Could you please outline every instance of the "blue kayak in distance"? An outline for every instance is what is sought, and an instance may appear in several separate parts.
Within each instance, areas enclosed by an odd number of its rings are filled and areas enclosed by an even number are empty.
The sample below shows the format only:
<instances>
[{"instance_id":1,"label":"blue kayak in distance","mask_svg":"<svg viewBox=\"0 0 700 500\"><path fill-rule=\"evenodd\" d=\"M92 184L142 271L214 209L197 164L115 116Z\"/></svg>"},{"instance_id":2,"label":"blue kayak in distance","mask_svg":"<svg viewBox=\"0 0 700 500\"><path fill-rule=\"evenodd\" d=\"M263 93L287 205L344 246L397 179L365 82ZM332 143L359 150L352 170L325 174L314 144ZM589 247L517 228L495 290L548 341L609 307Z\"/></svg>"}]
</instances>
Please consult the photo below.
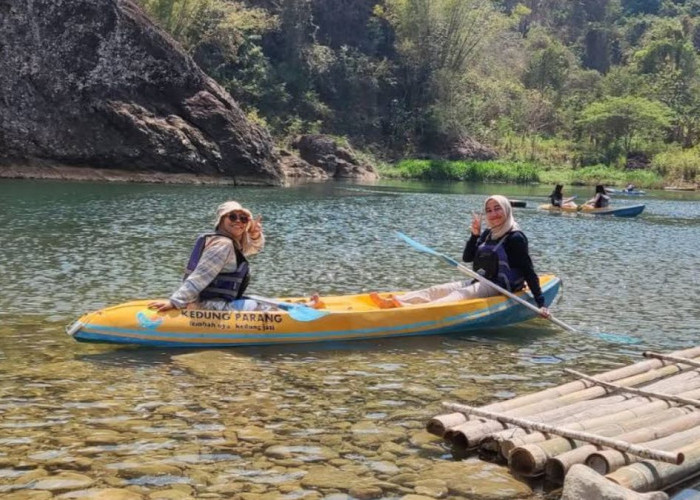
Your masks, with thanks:
<instances>
[{"instance_id":1,"label":"blue kayak in distance","mask_svg":"<svg viewBox=\"0 0 700 500\"><path fill-rule=\"evenodd\" d=\"M607 193L615 195L628 196L642 196L646 195L646 191L636 189L632 190L625 189L621 189L605 188Z\"/></svg>"},{"instance_id":2,"label":"blue kayak in distance","mask_svg":"<svg viewBox=\"0 0 700 500\"><path fill-rule=\"evenodd\" d=\"M550 204L546 204L539 207L542 210L547 210L555 213L560 212L582 214L587 214L599 216L606 215L610 215L618 217L634 217L642 213L646 205L637 205L622 207L591 208L587 206L569 207L559 208L561 207L554 207Z\"/></svg>"}]
</instances>

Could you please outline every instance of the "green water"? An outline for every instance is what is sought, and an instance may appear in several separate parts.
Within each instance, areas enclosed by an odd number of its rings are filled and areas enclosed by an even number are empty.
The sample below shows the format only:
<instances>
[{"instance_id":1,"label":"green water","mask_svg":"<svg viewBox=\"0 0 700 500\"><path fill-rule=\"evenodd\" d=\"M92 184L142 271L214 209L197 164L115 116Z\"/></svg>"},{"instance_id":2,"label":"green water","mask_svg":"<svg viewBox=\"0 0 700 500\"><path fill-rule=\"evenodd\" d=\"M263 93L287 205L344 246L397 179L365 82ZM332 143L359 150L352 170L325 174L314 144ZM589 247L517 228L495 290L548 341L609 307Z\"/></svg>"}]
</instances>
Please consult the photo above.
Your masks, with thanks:
<instances>
[{"instance_id":1,"label":"green water","mask_svg":"<svg viewBox=\"0 0 700 500\"><path fill-rule=\"evenodd\" d=\"M482 404L564 382L564 366L592 372L631 362L643 349L670 350L696 344L700 327L698 288L700 277L700 196L694 193L651 192L644 198L614 198L615 205L646 204L644 214L633 219L554 215L534 209L551 189L546 187L381 182L374 185L316 184L282 189L10 181L0 181L0 226L3 230L0 266L0 494L10 497L32 491L43 499L69 492L115 488L145 496L162 491L184 498L338 498L367 495L394 499L415 491L421 480L439 476L435 469L451 462L449 450L421 430L445 400ZM77 344L63 333L63 327L83 312L130 299L166 296L176 287L195 235L211 227L213 209L222 201L235 198L263 216L268 246L253 261L252 292L268 296L406 289L457 279L452 269L431 257L419 254L392 235L397 229L451 256L460 257L470 215L490 192L528 201L528 208L516 210L516 218L528 236L536 270L558 274L564 281L564 295L552 309L559 318L589 334L571 335L540 319L508 329L453 336L210 351L185 351ZM488 485L503 480L504 470L478 465L481 488L510 499L516 491ZM592 335L603 331L638 338L639 344L612 344ZM569 191L583 201L592 194L589 187Z\"/></svg>"}]
</instances>

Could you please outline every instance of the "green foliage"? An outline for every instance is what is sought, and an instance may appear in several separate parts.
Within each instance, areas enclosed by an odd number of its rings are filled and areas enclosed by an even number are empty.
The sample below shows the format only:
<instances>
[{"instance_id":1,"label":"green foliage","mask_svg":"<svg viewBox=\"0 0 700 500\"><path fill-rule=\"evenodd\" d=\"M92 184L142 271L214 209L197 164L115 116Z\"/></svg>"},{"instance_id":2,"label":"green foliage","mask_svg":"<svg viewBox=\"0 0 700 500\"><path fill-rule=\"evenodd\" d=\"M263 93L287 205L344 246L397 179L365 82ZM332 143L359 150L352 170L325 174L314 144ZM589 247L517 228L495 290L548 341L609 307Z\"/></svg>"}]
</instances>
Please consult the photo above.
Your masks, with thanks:
<instances>
[{"instance_id":1,"label":"green foliage","mask_svg":"<svg viewBox=\"0 0 700 500\"><path fill-rule=\"evenodd\" d=\"M409 178L427 180L452 180L476 182L500 182L523 183L536 182L538 179L536 167L531 164L488 161L483 162L473 161L417 160L402 160L392 169L384 172L388 177Z\"/></svg>"},{"instance_id":2,"label":"green foliage","mask_svg":"<svg viewBox=\"0 0 700 500\"><path fill-rule=\"evenodd\" d=\"M700 181L700 146L695 148L684 150L673 150L664 152L657 155L653 158L652 165L653 170L668 180L670 184L685 183L693 184Z\"/></svg>"},{"instance_id":3,"label":"green foliage","mask_svg":"<svg viewBox=\"0 0 700 500\"><path fill-rule=\"evenodd\" d=\"M545 184L554 184L559 183L567 185L595 185L599 184L625 186L632 183L639 187L648 188L656 188L663 187L665 181L658 173L647 170L625 170L618 168L599 164L578 169L573 170L569 169L565 169L542 171L539 173L540 181Z\"/></svg>"},{"instance_id":4,"label":"green foliage","mask_svg":"<svg viewBox=\"0 0 700 500\"><path fill-rule=\"evenodd\" d=\"M595 140L599 142L603 147L609 147L621 141L624 151L629 152L632 146L632 140L638 137L642 139L652 139L659 136L670 126L673 113L668 107L659 102L637 97L611 97L602 101L594 102L584 109L577 123Z\"/></svg>"},{"instance_id":5,"label":"green foliage","mask_svg":"<svg viewBox=\"0 0 700 500\"><path fill-rule=\"evenodd\" d=\"M504 162L418 162L387 169L388 174L430 178L506 180L524 181L534 177L566 175L566 169L578 165L623 166L631 149L654 157L650 174L578 169L570 172L576 182L595 182L599 174L620 182L619 175L650 175L654 178L631 180L641 186L656 183L661 175L679 182L695 178L696 149L700 143L700 80L697 51L700 47L700 0L409 0L383 0L349 3L344 0L285 0L281 2L245 2L241 0L137 0L154 20L173 35L202 68L232 94L252 121L269 128L283 145L300 133L317 132L346 136L355 144L391 158L442 154L457 141L469 136L495 148ZM527 170L534 164L557 166Z\"/></svg>"},{"instance_id":6,"label":"green foliage","mask_svg":"<svg viewBox=\"0 0 700 500\"><path fill-rule=\"evenodd\" d=\"M542 94L551 91L555 93L559 93L566 82L571 65L571 56L568 50L561 44L542 35L540 35L541 40L533 44L534 48L531 57L523 74L523 83L527 88L536 89Z\"/></svg>"}]
</instances>

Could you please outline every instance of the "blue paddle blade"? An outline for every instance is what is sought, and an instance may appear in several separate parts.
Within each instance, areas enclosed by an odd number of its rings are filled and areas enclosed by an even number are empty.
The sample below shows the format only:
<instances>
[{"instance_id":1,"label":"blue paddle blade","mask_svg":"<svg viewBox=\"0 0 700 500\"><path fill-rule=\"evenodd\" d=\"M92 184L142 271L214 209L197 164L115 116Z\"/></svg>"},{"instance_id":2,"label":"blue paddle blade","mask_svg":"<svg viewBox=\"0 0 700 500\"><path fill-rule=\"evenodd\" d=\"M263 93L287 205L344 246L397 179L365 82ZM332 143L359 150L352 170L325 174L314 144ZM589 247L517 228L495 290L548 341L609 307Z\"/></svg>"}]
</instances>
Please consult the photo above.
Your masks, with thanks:
<instances>
[{"instance_id":1,"label":"blue paddle blade","mask_svg":"<svg viewBox=\"0 0 700 500\"><path fill-rule=\"evenodd\" d=\"M287 309L288 313L291 318L301 322L305 322L314 321L323 317L329 314L329 311L318 310L307 306L299 305L291 305L293 306Z\"/></svg>"},{"instance_id":2,"label":"blue paddle blade","mask_svg":"<svg viewBox=\"0 0 700 500\"><path fill-rule=\"evenodd\" d=\"M248 298L259 302L273 305L288 312L291 318L301 322L307 322L316 320L329 314L329 311L315 309L301 304L295 304L253 295L247 295Z\"/></svg>"}]
</instances>

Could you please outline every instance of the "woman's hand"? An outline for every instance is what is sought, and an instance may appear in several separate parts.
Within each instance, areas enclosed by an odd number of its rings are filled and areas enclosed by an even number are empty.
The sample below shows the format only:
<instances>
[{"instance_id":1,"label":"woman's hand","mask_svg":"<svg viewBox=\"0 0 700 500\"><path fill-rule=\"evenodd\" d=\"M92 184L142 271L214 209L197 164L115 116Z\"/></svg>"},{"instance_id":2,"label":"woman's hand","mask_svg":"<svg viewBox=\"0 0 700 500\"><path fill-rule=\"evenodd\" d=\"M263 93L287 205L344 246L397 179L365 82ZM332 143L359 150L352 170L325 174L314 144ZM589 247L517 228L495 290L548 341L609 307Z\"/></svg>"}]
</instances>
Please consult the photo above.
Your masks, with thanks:
<instances>
[{"instance_id":1,"label":"woman's hand","mask_svg":"<svg viewBox=\"0 0 700 500\"><path fill-rule=\"evenodd\" d=\"M164 312L172 309L176 309L176 307L169 299L164 301L155 301L148 304L148 309L153 309L159 312Z\"/></svg>"},{"instance_id":2,"label":"woman's hand","mask_svg":"<svg viewBox=\"0 0 700 500\"><path fill-rule=\"evenodd\" d=\"M550 317L551 315L549 309L546 307L541 307L540 310L540 315L541 317L546 319Z\"/></svg>"},{"instance_id":3,"label":"woman's hand","mask_svg":"<svg viewBox=\"0 0 700 500\"><path fill-rule=\"evenodd\" d=\"M262 231L262 215L258 215L251 223L248 229L249 236L253 239L257 239L261 237Z\"/></svg>"},{"instance_id":4,"label":"woman's hand","mask_svg":"<svg viewBox=\"0 0 700 500\"><path fill-rule=\"evenodd\" d=\"M481 215L475 212L472 212L472 216L473 216L470 229L471 230L471 234L475 236L479 236L481 233Z\"/></svg>"}]
</instances>

